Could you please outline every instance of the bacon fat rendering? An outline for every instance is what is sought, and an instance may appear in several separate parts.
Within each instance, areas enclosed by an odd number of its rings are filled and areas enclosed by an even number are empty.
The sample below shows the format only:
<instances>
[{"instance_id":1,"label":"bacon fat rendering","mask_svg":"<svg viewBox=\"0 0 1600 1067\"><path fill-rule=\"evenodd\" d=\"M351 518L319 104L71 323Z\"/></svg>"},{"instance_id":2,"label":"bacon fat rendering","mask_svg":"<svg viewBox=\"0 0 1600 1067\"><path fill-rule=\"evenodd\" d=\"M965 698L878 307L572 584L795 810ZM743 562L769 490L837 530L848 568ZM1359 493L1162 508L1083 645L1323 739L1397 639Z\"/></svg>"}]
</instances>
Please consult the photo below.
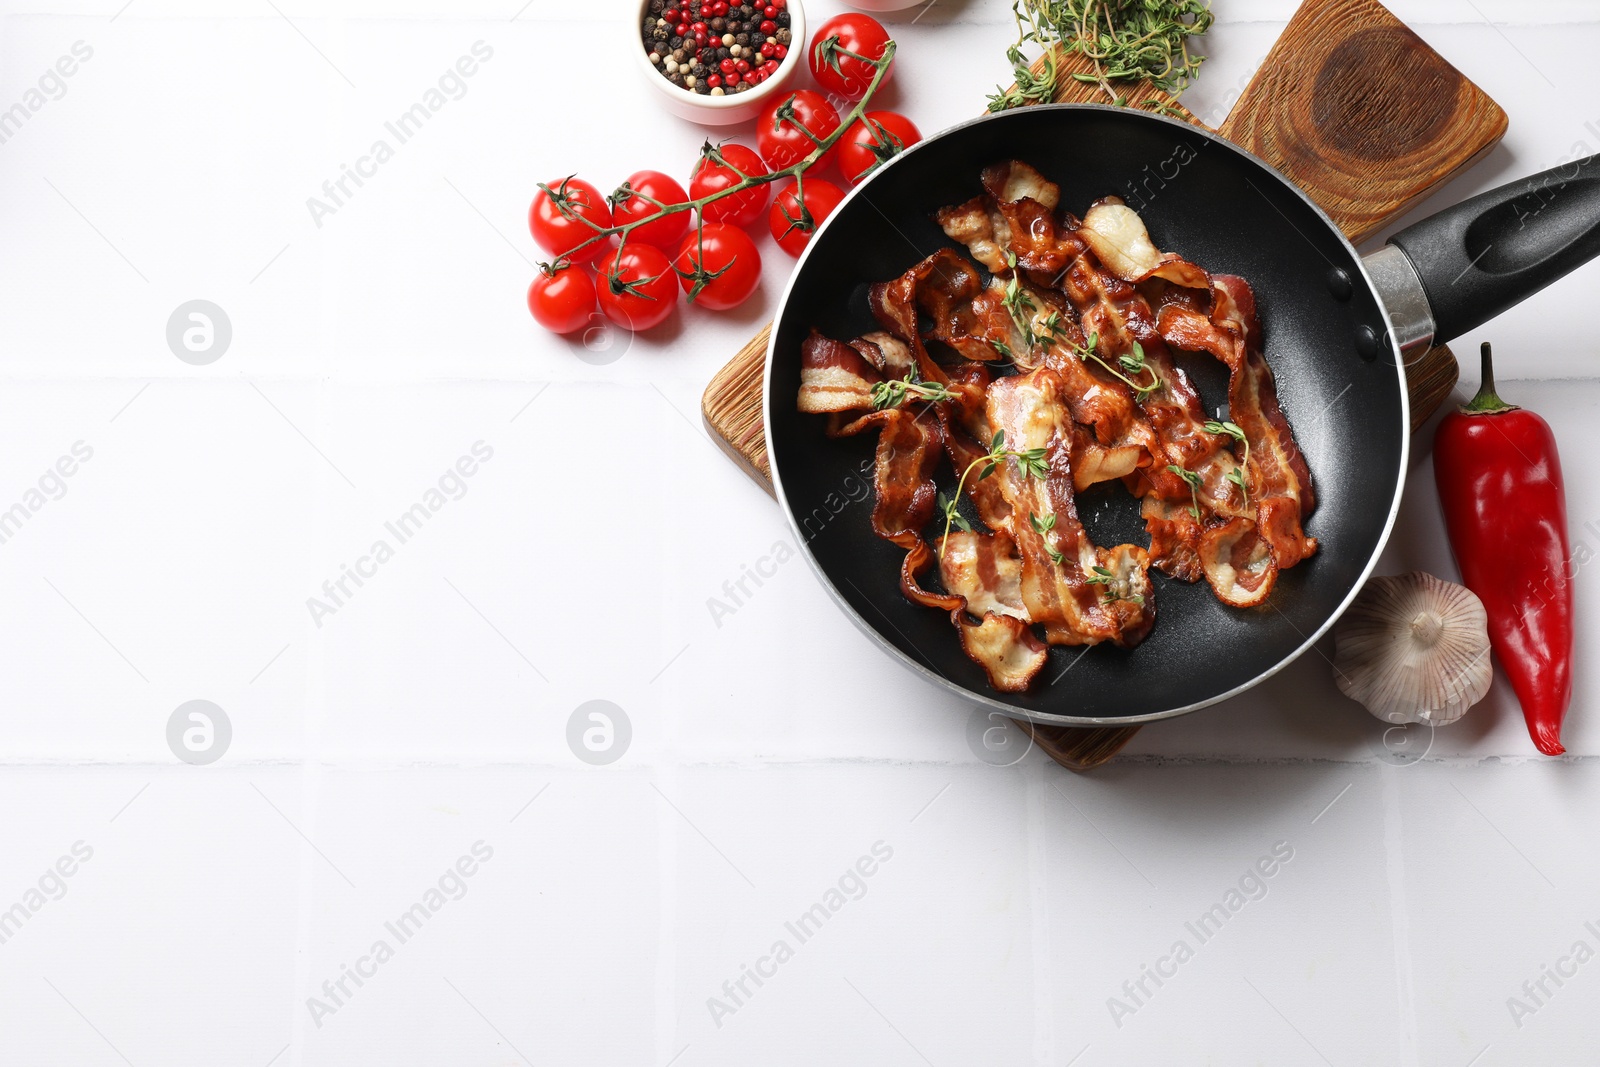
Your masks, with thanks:
<instances>
[{"instance_id":1,"label":"bacon fat rendering","mask_svg":"<svg viewBox=\"0 0 1600 1067\"><path fill-rule=\"evenodd\" d=\"M1312 477L1278 401L1251 290L1242 278L1211 273L1154 243L1139 215L1113 196L1091 204L1081 219L1061 208L1059 188L1026 163L1012 160L985 168L981 196L936 212L936 222L972 259L946 248L870 289L870 308L881 329L846 342L812 332L802 346L799 410L827 416L833 437L877 432L873 531L907 551L900 584L908 599L950 613L963 649L999 691L1024 692L1044 667L1051 645L1139 644L1156 624L1152 566L1174 580L1206 582L1222 603L1245 609L1265 602L1281 573L1316 553L1317 543L1302 527L1316 505ZM1078 517L1076 494L1094 484L1119 482L1139 500L1149 544L1095 545ZM1228 372L1227 414L1209 417L1179 359L1215 358Z\"/></svg>"}]
</instances>

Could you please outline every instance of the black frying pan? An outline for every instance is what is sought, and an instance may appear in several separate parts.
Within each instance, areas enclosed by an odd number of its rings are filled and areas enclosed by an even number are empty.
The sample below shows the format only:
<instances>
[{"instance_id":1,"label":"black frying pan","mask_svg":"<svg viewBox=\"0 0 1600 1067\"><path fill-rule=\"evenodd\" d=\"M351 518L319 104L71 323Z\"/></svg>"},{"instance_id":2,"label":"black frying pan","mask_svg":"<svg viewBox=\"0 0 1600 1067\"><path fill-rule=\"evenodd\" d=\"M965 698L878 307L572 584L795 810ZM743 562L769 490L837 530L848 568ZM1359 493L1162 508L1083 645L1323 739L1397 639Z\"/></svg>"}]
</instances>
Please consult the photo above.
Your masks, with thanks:
<instances>
[{"instance_id":1,"label":"black frying pan","mask_svg":"<svg viewBox=\"0 0 1600 1067\"><path fill-rule=\"evenodd\" d=\"M1227 141L1185 123L1133 110L1089 105L1055 105L1001 113L955 127L907 151L854 191L816 234L793 276L772 333L764 381L767 446L779 498L812 565L852 620L914 671L956 693L1031 720L1076 725L1122 725L1181 715L1238 693L1285 667L1331 626L1370 575L1399 509L1410 424L1403 361L1481 324L1600 252L1600 164L1596 156L1480 196L1405 229L1365 262L1323 212L1271 167ZM1314 475L1319 503L1306 528L1321 544L1316 556L1281 574L1266 605L1246 611L1223 606L1204 582L1189 585L1152 572L1157 606L1156 628L1137 648L1057 648L1027 694L997 693L963 652L947 614L907 602L897 585L903 550L874 537L869 527L874 433L837 441L825 437L825 418L796 412L801 343L811 326L843 340L877 328L867 308L867 285L894 277L950 242L930 217L936 209L977 196L983 167L1012 157L1029 162L1062 187L1062 207L1080 215L1098 197L1119 194L1142 215L1156 244L1213 272L1239 274L1253 285L1281 403ZM1135 499L1114 483L1080 494L1079 510L1096 544L1148 543ZM1226 373L1217 360L1183 360L1209 411L1226 401Z\"/></svg>"}]
</instances>

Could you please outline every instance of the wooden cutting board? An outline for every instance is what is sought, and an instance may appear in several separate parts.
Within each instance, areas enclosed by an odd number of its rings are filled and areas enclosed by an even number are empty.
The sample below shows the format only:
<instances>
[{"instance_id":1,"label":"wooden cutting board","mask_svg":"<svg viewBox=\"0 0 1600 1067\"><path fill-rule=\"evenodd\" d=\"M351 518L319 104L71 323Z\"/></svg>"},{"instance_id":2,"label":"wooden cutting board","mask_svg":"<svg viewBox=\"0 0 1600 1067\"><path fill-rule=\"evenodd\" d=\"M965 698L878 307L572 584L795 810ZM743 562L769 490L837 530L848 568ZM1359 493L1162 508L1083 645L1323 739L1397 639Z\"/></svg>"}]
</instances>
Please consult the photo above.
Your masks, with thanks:
<instances>
[{"instance_id":1,"label":"wooden cutting board","mask_svg":"<svg viewBox=\"0 0 1600 1067\"><path fill-rule=\"evenodd\" d=\"M1305 0L1217 132L1271 163L1303 189L1357 244L1485 154L1505 135L1505 111L1375 0ZM770 323L712 378L702 398L703 418L726 452L772 492L762 417L762 380ZM1017 722L1050 757L1073 770L1085 770L1111 759L1140 727L1076 728ZM1439 345L1407 370L1414 427L1438 409L1455 384L1459 370L1449 348ZM1086 59L1057 51L1058 102L1105 102L1097 87L1070 78L1071 72L1093 72ZM1161 101L1171 113L1203 127L1201 122L1161 90L1142 84L1126 90L1130 104Z\"/></svg>"}]
</instances>

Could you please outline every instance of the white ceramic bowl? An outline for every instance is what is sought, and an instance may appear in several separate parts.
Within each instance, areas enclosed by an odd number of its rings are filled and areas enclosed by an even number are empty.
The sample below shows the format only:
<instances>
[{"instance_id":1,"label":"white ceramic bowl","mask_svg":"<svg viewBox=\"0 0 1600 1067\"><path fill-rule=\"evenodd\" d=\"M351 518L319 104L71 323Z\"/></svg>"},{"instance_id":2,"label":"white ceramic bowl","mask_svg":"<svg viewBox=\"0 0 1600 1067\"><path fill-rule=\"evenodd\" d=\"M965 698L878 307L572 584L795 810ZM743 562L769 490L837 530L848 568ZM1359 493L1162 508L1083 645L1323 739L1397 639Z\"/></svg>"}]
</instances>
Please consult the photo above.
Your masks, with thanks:
<instances>
[{"instance_id":1,"label":"white ceramic bowl","mask_svg":"<svg viewBox=\"0 0 1600 1067\"><path fill-rule=\"evenodd\" d=\"M801 0L789 0L786 8L791 18L792 41L788 53L774 74L751 90L733 95L717 97L695 93L672 84L651 61L641 39L641 28L649 6L649 0L640 0L628 31L628 45L634 57L636 67L651 86L657 100L666 110L684 119L710 126L725 126L753 120L773 96L782 93L805 63L806 21Z\"/></svg>"}]
</instances>

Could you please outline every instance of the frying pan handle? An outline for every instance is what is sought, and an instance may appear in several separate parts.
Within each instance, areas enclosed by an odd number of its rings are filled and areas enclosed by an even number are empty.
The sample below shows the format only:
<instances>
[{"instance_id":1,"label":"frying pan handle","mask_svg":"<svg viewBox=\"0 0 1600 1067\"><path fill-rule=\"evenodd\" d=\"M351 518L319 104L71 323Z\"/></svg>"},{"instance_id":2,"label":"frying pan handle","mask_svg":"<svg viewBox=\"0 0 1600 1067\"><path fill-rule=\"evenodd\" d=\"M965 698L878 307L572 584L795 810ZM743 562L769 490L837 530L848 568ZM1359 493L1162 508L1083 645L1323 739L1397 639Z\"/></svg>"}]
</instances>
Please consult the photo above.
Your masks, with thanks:
<instances>
[{"instance_id":1,"label":"frying pan handle","mask_svg":"<svg viewBox=\"0 0 1600 1067\"><path fill-rule=\"evenodd\" d=\"M1389 241L1405 253L1422 284L1434 322L1435 342L1444 342L1469 332L1600 254L1600 154L1573 161L1479 195L1396 232Z\"/></svg>"}]
</instances>

